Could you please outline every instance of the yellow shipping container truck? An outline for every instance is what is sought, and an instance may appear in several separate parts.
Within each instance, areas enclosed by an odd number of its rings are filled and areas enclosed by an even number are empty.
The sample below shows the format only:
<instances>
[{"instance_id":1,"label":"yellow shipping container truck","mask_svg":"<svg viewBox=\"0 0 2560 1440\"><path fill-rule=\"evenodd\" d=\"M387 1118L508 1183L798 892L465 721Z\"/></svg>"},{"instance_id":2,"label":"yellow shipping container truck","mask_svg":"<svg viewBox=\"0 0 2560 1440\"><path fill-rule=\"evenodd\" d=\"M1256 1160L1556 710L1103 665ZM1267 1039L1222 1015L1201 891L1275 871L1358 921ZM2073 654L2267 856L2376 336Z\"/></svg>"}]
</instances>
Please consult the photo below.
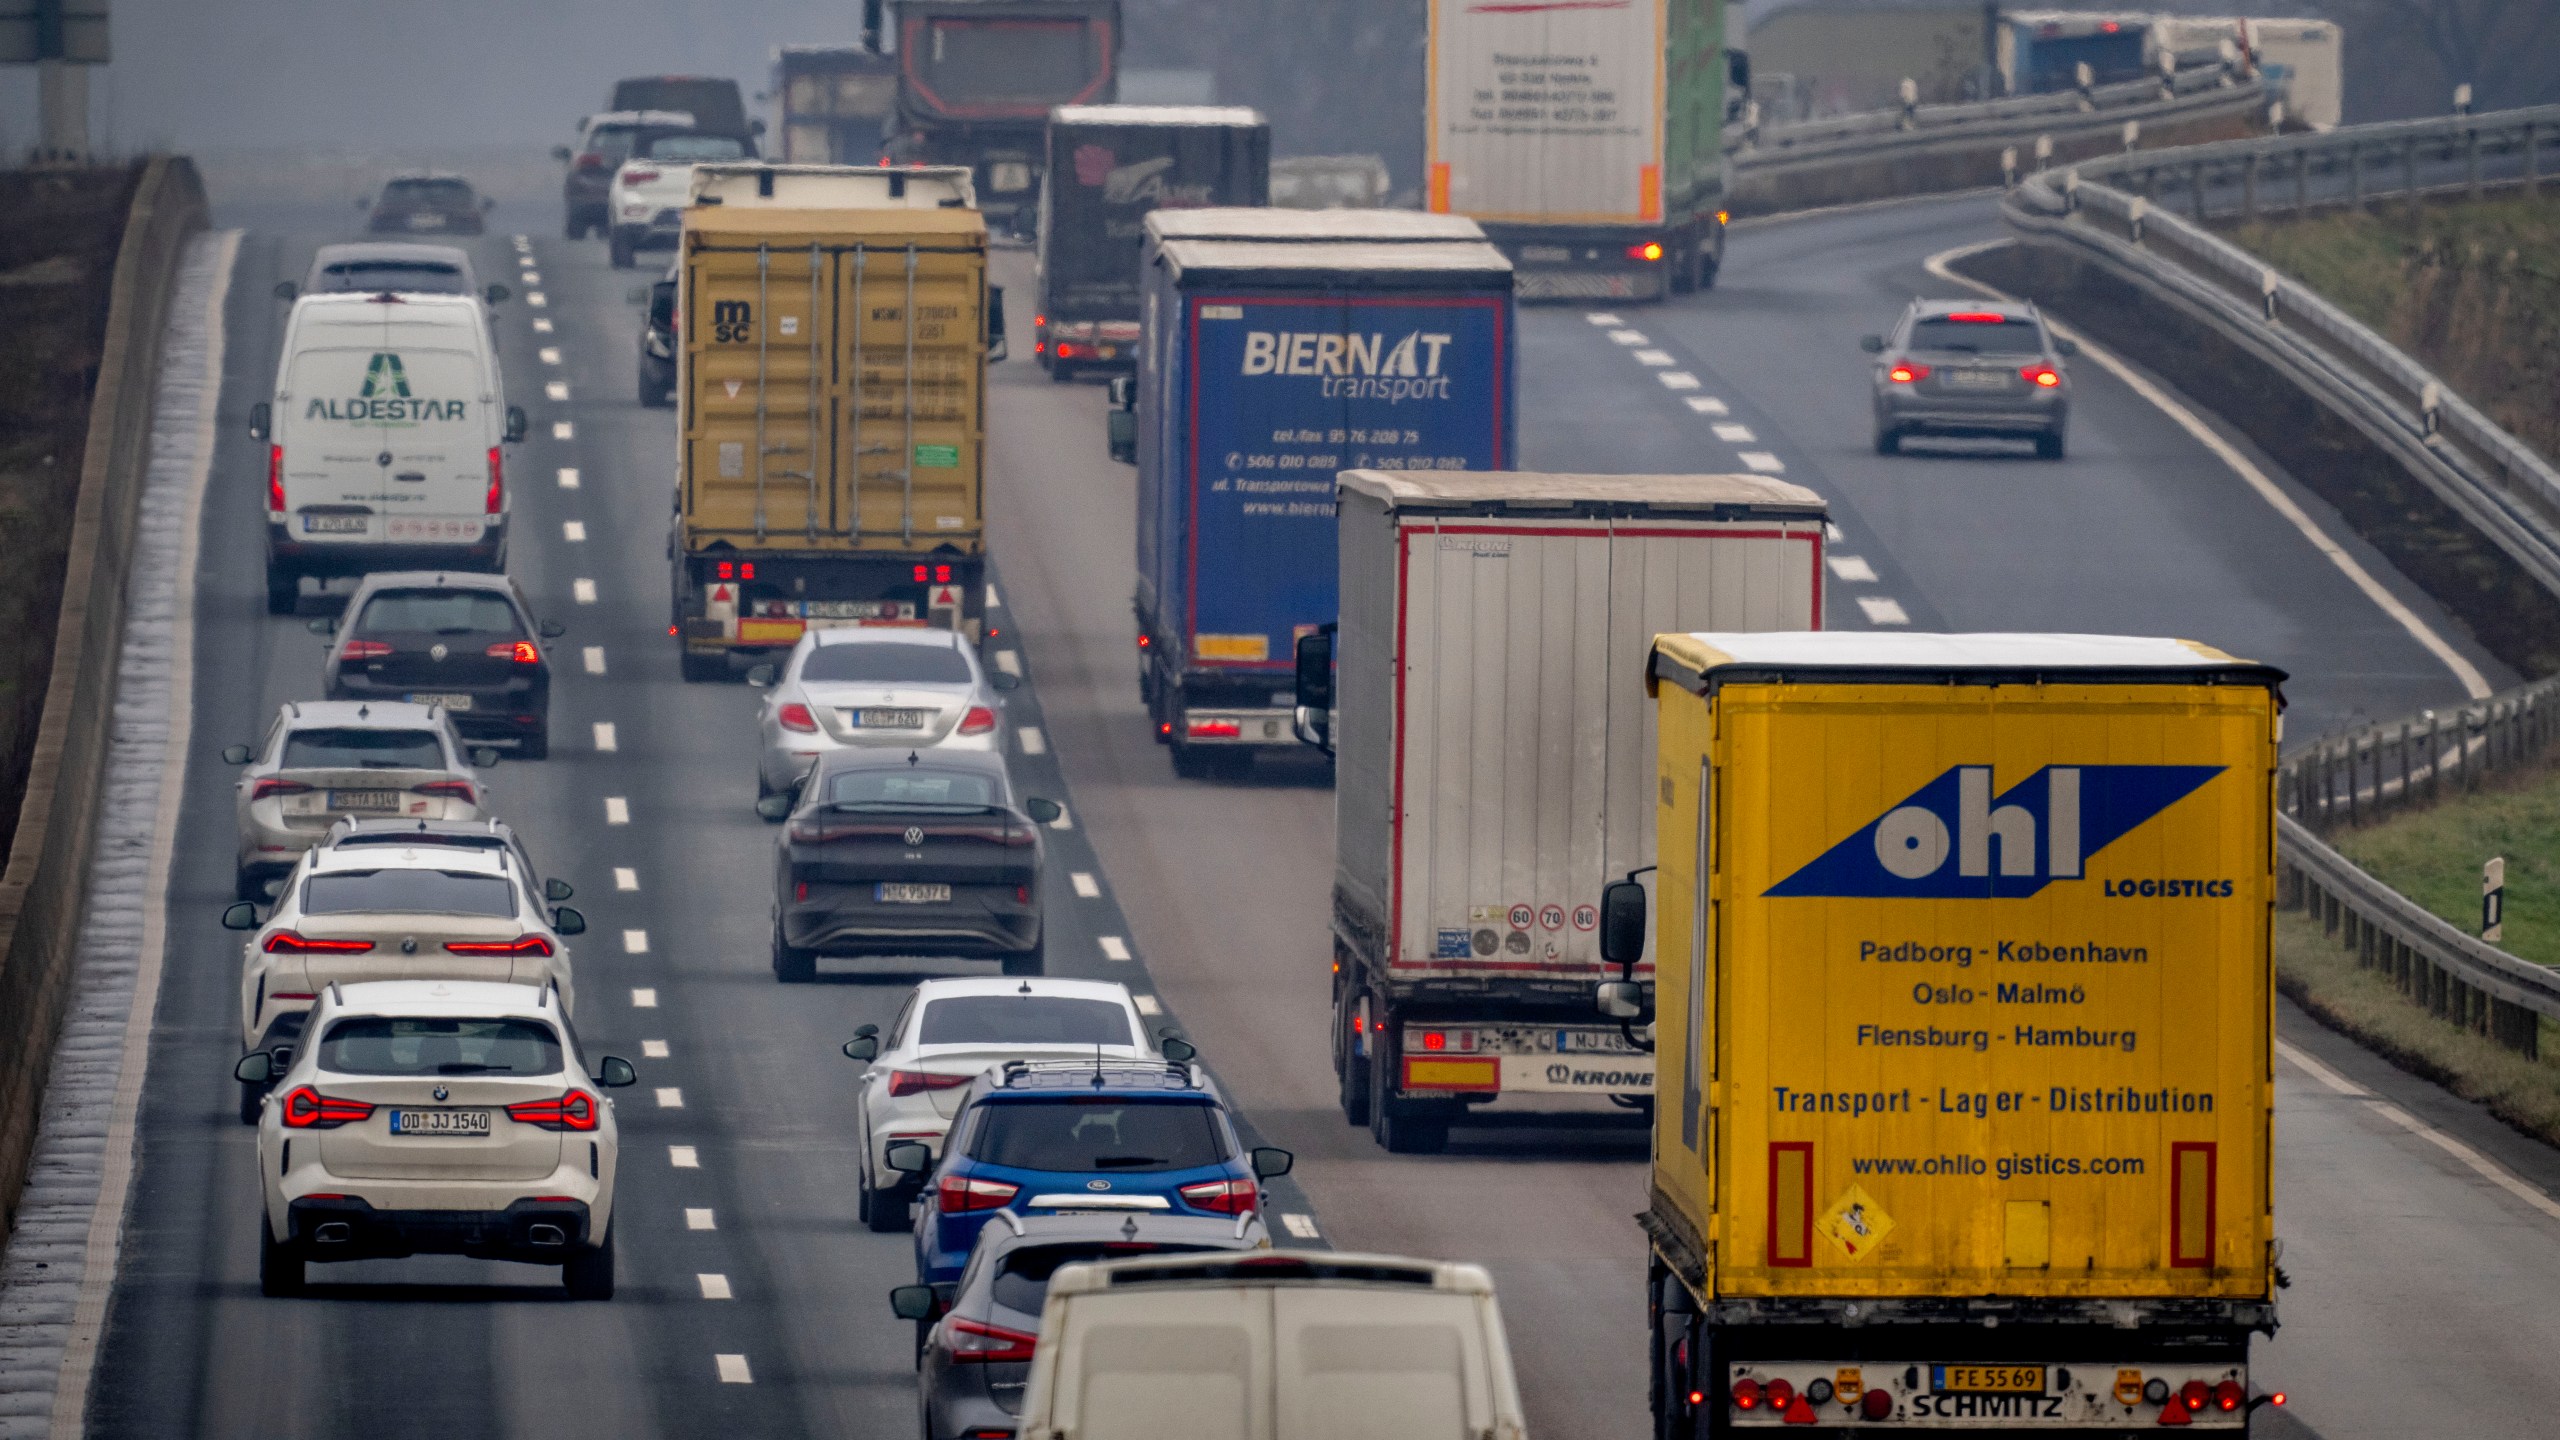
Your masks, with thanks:
<instances>
[{"instance_id":1,"label":"yellow shipping container truck","mask_svg":"<svg viewBox=\"0 0 2560 1440\"><path fill-rule=\"evenodd\" d=\"M2248 1428L2250 1337L2275 1329L2271 1195L2273 806L2281 672L2184 641L2091 635L1761 634L1660 635L1649 665L1659 744L1652 985L1640 975L1647 896L1631 876L1603 896L1603 954L1625 977L1601 987L1602 1013L1654 1026L1657 1074L1649 1233L1656 1432L1690 1437L1767 1426L2106 1431Z\"/></svg>"},{"instance_id":2,"label":"yellow shipping container truck","mask_svg":"<svg viewBox=\"0 0 2560 1440\"><path fill-rule=\"evenodd\" d=\"M978 637L983 606L982 466L986 365L991 344L1001 344L1000 295L987 286L985 221L937 173L771 166L754 195L740 188L760 178L727 176L736 204L710 185L683 215L678 274L680 439L673 542L673 618L687 680L726 676L733 656L785 651L809 628L864 624L935 624Z\"/></svg>"}]
</instances>

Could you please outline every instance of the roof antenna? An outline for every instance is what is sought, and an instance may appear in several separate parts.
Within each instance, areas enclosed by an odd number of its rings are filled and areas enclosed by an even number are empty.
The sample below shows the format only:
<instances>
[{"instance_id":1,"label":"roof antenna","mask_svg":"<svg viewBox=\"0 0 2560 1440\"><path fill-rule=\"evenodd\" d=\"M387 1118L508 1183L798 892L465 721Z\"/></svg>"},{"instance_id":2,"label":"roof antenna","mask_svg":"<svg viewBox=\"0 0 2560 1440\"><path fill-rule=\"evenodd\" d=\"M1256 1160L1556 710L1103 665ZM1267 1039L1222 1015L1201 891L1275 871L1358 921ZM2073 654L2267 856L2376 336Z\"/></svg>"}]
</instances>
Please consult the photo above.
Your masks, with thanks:
<instances>
[{"instance_id":1,"label":"roof antenna","mask_svg":"<svg viewBox=\"0 0 2560 1440\"><path fill-rule=\"evenodd\" d=\"M1018 993L1027 996L1034 993L1026 978L1019 987Z\"/></svg>"},{"instance_id":2,"label":"roof antenna","mask_svg":"<svg viewBox=\"0 0 2560 1440\"><path fill-rule=\"evenodd\" d=\"M360 705L358 716L359 719L369 718L369 704Z\"/></svg>"},{"instance_id":3,"label":"roof antenna","mask_svg":"<svg viewBox=\"0 0 2560 1440\"><path fill-rule=\"evenodd\" d=\"M1103 1067L1103 1042L1096 1042L1096 1067L1092 1081L1093 1088L1099 1090L1105 1088L1106 1082Z\"/></svg>"},{"instance_id":4,"label":"roof antenna","mask_svg":"<svg viewBox=\"0 0 2560 1440\"><path fill-rule=\"evenodd\" d=\"M1121 1233L1124 1240L1132 1242L1137 1241L1139 1233L1136 1225L1134 1212L1125 1217Z\"/></svg>"},{"instance_id":5,"label":"roof antenna","mask_svg":"<svg viewBox=\"0 0 2560 1440\"><path fill-rule=\"evenodd\" d=\"M919 758L918 753L912 748L906 762L915 767L919 762Z\"/></svg>"}]
</instances>

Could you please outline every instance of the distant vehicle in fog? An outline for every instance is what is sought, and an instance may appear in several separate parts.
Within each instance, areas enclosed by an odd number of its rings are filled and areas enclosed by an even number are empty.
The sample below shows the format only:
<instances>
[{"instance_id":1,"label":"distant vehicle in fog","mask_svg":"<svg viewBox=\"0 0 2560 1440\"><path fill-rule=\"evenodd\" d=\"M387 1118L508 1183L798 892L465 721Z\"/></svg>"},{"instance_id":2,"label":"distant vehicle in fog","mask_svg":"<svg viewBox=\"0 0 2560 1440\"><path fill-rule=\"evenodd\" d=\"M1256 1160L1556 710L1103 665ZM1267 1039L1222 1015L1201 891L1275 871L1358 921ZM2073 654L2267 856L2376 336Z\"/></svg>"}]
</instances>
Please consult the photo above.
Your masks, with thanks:
<instances>
[{"instance_id":1,"label":"distant vehicle in fog","mask_svg":"<svg viewBox=\"0 0 2560 1440\"><path fill-rule=\"evenodd\" d=\"M615 173L643 139L662 133L689 132L696 128L693 113L679 110L615 110L588 116L581 122L578 143L554 147L553 157L569 166L563 182L566 237L576 241L592 231L602 233L610 229L609 192Z\"/></svg>"},{"instance_id":2,"label":"distant vehicle in fog","mask_svg":"<svg viewBox=\"0 0 2560 1440\"><path fill-rule=\"evenodd\" d=\"M391 176L377 196L358 200L358 206L368 211L367 230L377 234L423 233L482 234L484 229L483 216L496 202L478 195L466 178L431 171Z\"/></svg>"},{"instance_id":3,"label":"distant vehicle in fog","mask_svg":"<svg viewBox=\"0 0 2560 1440\"><path fill-rule=\"evenodd\" d=\"M887 157L895 161L969 166L991 229L1026 235L1036 207L1046 123L1053 106L1111 104L1116 98L1122 30L1119 0L892 0L893 26L886 48L899 57L896 132Z\"/></svg>"},{"instance_id":4,"label":"distant vehicle in fog","mask_svg":"<svg viewBox=\"0 0 2560 1440\"><path fill-rule=\"evenodd\" d=\"M1278 157L1271 162L1270 203L1278 207L1300 209L1372 208L1387 205L1392 182L1383 158L1372 155Z\"/></svg>"},{"instance_id":5,"label":"distant vehicle in fog","mask_svg":"<svg viewBox=\"0 0 2560 1440\"><path fill-rule=\"evenodd\" d=\"M290 301L304 294L363 293L478 295L490 304L502 303L511 293L506 285L494 283L480 288L468 254L461 247L389 241L352 242L318 247L302 284L284 280L275 287L278 298Z\"/></svg>"},{"instance_id":6,"label":"distant vehicle in fog","mask_svg":"<svg viewBox=\"0 0 2560 1440\"><path fill-rule=\"evenodd\" d=\"M665 75L621 78L614 85L609 109L616 111L679 111L691 114L693 127L704 132L745 137L763 133L762 122L747 118L739 83L730 78L700 76Z\"/></svg>"},{"instance_id":7,"label":"distant vehicle in fog","mask_svg":"<svg viewBox=\"0 0 2560 1440\"><path fill-rule=\"evenodd\" d=\"M896 58L859 45L838 46L782 46L775 53L773 92L780 114L775 157L791 164L868 164L878 162L896 109Z\"/></svg>"}]
</instances>

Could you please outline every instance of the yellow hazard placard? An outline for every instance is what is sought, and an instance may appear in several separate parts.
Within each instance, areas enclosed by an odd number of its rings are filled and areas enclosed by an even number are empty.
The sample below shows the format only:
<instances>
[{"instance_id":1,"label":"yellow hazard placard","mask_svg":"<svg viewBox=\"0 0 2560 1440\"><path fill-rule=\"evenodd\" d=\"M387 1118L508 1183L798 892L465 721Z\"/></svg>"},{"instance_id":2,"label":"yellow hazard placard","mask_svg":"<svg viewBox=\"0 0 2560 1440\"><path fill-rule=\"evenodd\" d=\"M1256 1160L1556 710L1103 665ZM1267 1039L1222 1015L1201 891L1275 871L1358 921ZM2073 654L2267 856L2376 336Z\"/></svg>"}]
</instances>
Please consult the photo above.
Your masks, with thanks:
<instances>
[{"instance_id":1,"label":"yellow hazard placard","mask_svg":"<svg viewBox=\"0 0 2560 1440\"><path fill-rule=\"evenodd\" d=\"M1892 1231L1894 1220L1860 1187L1853 1183L1817 1221L1816 1228L1848 1257L1854 1259L1871 1255Z\"/></svg>"}]
</instances>

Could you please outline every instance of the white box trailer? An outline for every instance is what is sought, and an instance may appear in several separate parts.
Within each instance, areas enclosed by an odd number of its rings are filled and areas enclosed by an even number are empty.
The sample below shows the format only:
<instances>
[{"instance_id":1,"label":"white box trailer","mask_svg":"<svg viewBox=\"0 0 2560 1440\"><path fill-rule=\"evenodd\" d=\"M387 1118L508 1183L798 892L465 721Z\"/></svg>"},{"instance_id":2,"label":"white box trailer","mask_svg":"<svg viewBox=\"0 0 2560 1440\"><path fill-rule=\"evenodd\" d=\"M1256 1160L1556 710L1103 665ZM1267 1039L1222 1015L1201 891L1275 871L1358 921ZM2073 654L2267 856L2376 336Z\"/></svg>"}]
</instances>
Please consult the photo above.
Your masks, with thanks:
<instances>
[{"instance_id":1,"label":"white box trailer","mask_svg":"<svg viewBox=\"0 0 2560 1440\"><path fill-rule=\"evenodd\" d=\"M1821 628L1825 503L1811 490L1757 475L1631 476L1353 470L1338 476L1339 617L1335 646L1337 870L1333 901L1336 1066L1345 1114L1393 1150L1436 1150L1468 1108L1505 1096L1614 1096L1630 1106L1651 1093L1651 1060L1591 1009L1591 986L1602 977L1596 909L1602 886L1654 861L1654 732L1643 676L1654 635L1697 628L1796 632Z\"/></svg>"}]
</instances>

